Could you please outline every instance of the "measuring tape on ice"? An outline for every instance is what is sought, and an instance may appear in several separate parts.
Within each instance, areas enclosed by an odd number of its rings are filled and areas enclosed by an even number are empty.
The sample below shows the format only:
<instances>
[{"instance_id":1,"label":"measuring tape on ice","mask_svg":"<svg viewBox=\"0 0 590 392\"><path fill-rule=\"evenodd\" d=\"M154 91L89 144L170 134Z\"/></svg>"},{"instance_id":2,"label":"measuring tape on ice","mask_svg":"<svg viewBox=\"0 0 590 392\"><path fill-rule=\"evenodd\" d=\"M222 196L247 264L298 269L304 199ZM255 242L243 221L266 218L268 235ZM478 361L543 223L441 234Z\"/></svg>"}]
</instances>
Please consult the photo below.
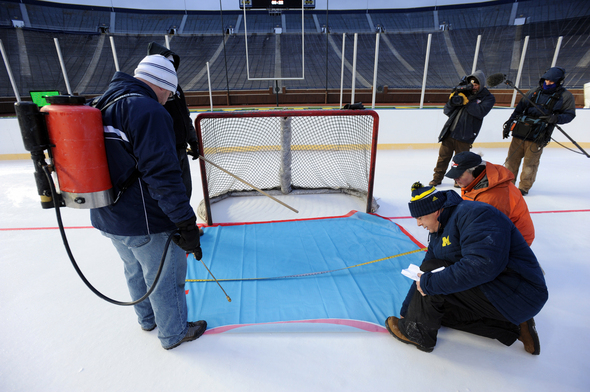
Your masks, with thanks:
<instances>
[{"instance_id":1,"label":"measuring tape on ice","mask_svg":"<svg viewBox=\"0 0 590 392\"><path fill-rule=\"evenodd\" d=\"M394 258L400 257L427 250L427 248L420 248L415 250L379 259L371 261L337 269L324 271L290 275L274 277L246 278L224 279L217 279L218 282L243 281L273 280L293 278L305 277L318 275L340 271L349 269L382 261ZM186 279L185 282L214 282L214 279Z\"/></svg>"}]
</instances>

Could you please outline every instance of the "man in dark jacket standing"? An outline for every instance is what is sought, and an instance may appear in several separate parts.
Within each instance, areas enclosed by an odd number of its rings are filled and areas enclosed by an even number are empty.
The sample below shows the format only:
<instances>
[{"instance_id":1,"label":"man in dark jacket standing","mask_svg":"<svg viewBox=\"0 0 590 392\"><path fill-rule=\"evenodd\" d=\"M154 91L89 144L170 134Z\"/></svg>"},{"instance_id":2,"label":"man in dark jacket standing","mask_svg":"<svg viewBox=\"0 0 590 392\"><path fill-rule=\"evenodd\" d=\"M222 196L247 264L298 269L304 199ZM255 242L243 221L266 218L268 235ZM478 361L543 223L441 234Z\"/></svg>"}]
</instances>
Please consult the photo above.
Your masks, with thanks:
<instances>
[{"instance_id":1,"label":"man in dark jacket standing","mask_svg":"<svg viewBox=\"0 0 590 392\"><path fill-rule=\"evenodd\" d=\"M393 316L386 319L386 327L397 340L414 345L422 351L431 352L436 344L439 327L444 326L499 340L503 344L510 345L518 339L522 341L527 352L537 356L540 352L540 345L533 317L541 310L548 298L547 287L538 261L520 233L505 214L485 203L462 200L454 190L441 192L432 187L424 187L419 182L412 185L412 197L409 207L412 217L430 233L428 250L421 266L422 273L411 287L400 311L400 318Z\"/></svg>"},{"instance_id":2,"label":"man in dark jacket standing","mask_svg":"<svg viewBox=\"0 0 590 392\"><path fill-rule=\"evenodd\" d=\"M187 156L187 144L190 145L193 160L198 158L198 145L196 133L188 108L183 90L179 84L175 93L165 103L164 107L172 117L174 130L176 141L176 148L179 162L182 172L183 181L186 188L189 200L192 194L192 184L189 160ZM176 72L178 72L180 61L180 57L175 53L169 49L155 42L148 43L148 55L160 54L170 60L174 66Z\"/></svg>"},{"instance_id":3,"label":"man in dark jacket standing","mask_svg":"<svg viewBox=\"0 0 590 392\"><path fill-rule=\"evenodd\" d=\"M172 62L160 55L146 56L136 68L134 77L121 72L116 72L106 92L92 104L102 111L106 151L110 175L115 192L119 194L115 204L91 211L91 223L111 240L124 263L128 288L134 301L144 296L153 283L163 254L167 251L163 269L154 291L148 298L134 306L141 328L148 332L158 326L158 338L165 349L170 349L201 336L207 325L205 321L187 322L187 308L184 287L187 265L186 252L194 253L196 258L201 259L200 239L195 214L189 203L176 153L172 119L163 106L171 95L176 92L177 78ZM172 244L167 248L167 242L171 235L178 246Z\"/></svg>"},{"instance_id":4,"label":"man in dark jacket standing","mask_svg":"<svg viewBox=\"0 0 590 392\"><path fill-rule=\"evenodd\" d=\"M535 181L543 149L549 142L556 124L565 124L571 122L575 116L575 100L572 94L562 86L565 76L565 69L558 67L552 67L542 76L539 82L539 87L528 92L525 98L521 99L509 119L504 125L503 137L508 138L511 131L513 137L509 149L505 165L514 175L514 183L518 175L521 162L523 160L523 166L518 187L522 195L527 195Z\"/></svg>"},{"instance_id":5,"label":"man in dark jacket standing","mask_svg":"<svg viewBox=\"0 0 590 392\"><path fill-rule=\"evenodd\" d=\"M445 115L449 117L439 136L440 147L438 159L430 185L435 186L441 184L448 167L450 161L454 154L470 150L473 143L480 131L484 117L489 113L495 103L495 98L485 86L486 81L484 73L479 69L465 78L466 84L459 85L450 96L443 110Z\"/></svg>"}]
</instances>

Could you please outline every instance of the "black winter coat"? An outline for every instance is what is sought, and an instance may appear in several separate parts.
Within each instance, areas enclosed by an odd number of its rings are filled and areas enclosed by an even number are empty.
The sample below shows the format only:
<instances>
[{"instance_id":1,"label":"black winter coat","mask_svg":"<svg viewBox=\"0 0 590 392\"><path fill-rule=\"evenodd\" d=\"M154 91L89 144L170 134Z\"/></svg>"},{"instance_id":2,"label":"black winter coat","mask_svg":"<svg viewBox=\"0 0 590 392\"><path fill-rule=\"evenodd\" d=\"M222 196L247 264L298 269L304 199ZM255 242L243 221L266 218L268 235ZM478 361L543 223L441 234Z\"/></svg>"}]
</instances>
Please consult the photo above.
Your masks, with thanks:
<instances>
[{"instance_id":1,"label":"black winter coat","mask_svg":"<svg viewBox=\"0 0 590 392\"><path fill-rule=\"evenodd\" d=\"M543 116L547 116L553 114L557 115L557 124L565 124L571 122L575 117L575 99L572 94L560 85L555 91L546 92L540 87L530 90L519 102L509 119L510 123L522 115L535 119ZM553 96L559 97L553 104L552 108L547 107ZM533 131L525 140L535 140L536 134ZM548 131L550 136L555 125L551 124ZM523 140L523 138L513 134L513 136ZM535 103L540 110L537 109L531 102Z\"/></svg>"},{"instance_id":2,"label":"black winter coat","mask_svg":"<svg viewBox=\"0 0 590 392\"><path fill-rule=\"evenodd\" d=\"M486 87L481 87L477 94L469 97L469 101L466 105L460 106L453 106L450 100L446 103L443 110L445 115L449 116L446 126L450 126L450 131L447 137L449 136L456 140L470 144L474 142L480 131L483 122L483 118L490 112L495 103L495 98Z\"/></svg>"},{"instance_id":3,"label":"black winter coat","mask_svg":"<svg viewBox=\"0 0 590 392\"><path fill-rule=\"evenodd\" d=\"M176 140L176 149L186 155L187 143L192 145L197 142L196 134L187 104L184 92L179 83L176 93L164 106L171 116L173 120L174 131ZM148 46L148 55L160 54L166 57L173 56L172 62L177 72L180 64L180 58L176 53L165 47L152 41Z\"/></svg>"}]
</instances>

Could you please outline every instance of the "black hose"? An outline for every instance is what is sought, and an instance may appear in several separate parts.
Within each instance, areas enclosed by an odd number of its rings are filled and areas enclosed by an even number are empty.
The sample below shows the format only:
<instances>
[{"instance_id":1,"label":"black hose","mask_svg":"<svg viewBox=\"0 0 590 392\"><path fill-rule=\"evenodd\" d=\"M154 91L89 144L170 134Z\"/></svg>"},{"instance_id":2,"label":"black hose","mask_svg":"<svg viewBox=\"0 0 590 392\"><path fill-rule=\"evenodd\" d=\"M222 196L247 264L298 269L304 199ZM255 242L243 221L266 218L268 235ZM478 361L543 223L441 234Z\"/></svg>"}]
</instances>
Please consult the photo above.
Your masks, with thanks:
<instances>
[{"instance_id":1,"label":"black hose","mask_svg":"<svg viewBox=\"0 0 590 392\"><path fill-rule=\"evenodd\" d=\"M121 306L131 306L140 303L151 295L157 284L163 268L169 245L174 234L173 232L167 240L158 270L153 283L146 293L146 294L137 300L129 302L123 302L112 299L99 292L86 278L80 269L75 260L68 243L63 225L59 208L60 208L54 183L52 179L47 165L43 165L43 170L48 179L50 186L59 228L66 251L73 266L79 276L89 289L99 297L104 300L113 304Z\"/></svg>"}]
</instances>

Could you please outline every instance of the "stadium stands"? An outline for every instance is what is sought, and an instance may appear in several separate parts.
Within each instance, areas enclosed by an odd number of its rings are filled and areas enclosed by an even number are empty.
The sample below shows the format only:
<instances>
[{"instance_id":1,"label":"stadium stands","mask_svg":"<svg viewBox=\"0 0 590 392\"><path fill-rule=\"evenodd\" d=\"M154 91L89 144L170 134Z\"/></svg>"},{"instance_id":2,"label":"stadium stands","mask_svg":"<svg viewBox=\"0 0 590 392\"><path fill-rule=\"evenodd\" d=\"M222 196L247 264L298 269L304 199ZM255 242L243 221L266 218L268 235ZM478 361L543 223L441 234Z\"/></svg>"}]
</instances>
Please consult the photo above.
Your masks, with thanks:
<instances>
[{"instance_id":1,"label":"stadium stands","mask_svg":"<svg viewBox=\"0 0 590 392\"><path fill-rule=\"evenodd\" d=\"M139 14L130 10L125 12L117 12L115 20L116 20L115 29L110 31L116 33L122 32L128 34L168 34L172 28L179 28L182 22L183 17L183 13L167 14L163 14L159 12L143 13Z\"/></svg>"},{"instance_id":2,"label":"stadium stands","mask_svg":"<svg viewBox=\"0 0 590 392\"><path fill-rule=\"evenodd\" d=\"M471 29L477 28L481 29L490 27L505 26L511 24L511 13L514 3L503 3L499 2L499 4L491 5L485 3L483 4L466 5L460 6L441 8L438 12L439 27L445 24L449 30L453 30L466 28Z\"/></svg>"},{"instance_id":3,"label":"stadium stands","mask_svg":"<svg viewBox=\"0 0 590 392\"><path fill-rule=\"evenodd\" d=\"M199 34L218 34L230 26L235 27L237 19L237 15L224 16L224 25L222 25L222 21L219 14L215 17L210 14L191 14L187 16L183 30L178 32L184 33Z\"/></svg>"},{"instance_id":4,"label":"stadium stands","mask_svg":"<svg viewBox=\"0 0 590 392\"><path fill-rule=\"evenodd\" d=\"M36 29L42 29L60 31L87 32L97 32L97 27L102 24L110 24L110 13L107 9L98 10L69 5L67 6L48 6L37 3L26 4L26 13L23 18L27 17L30 22L30 27Z\"/></svg>"},{"instance_id":5,"label":"stadium stands","mask_svg":"<svg viewBox=\"0 0 590 392\"><path fill-rule=\"evenodd\" d=\"M317 18L321 26L328 26L330 33L359 33L374 32L375 30L374 26L370 25L367 16L366 12L358 11L353 12L349 11L335 11L328 14L327 18L325 13L318 13Z\"/></svg>"},{"instance_id":6,"label":"stadium stands","mask_svg":"<svg viewBox=\"0 0 590 392\"><path fill-rule=\"evenodd\" d=\"M131 73L146 52L148 42L155 41L164 44L167 35L172 49L182 56L178 79L186 91L208 91L207 66L209 61L212 89L216 91L265 90L275 86L274 80L248 80L244 29L247 23L250 78L299 78L303 74L302 61L301 12L294 10L273 13L266 11L248 11L245 21L241 11L208 12L202 11L170 11L162 12L68 5L30 0L5 0L0 2L0 35L21 95L26 96L29 90L58 90L67 92L54 41L58 38L73 93L88 95L104 92L115 70L110 38L114 40L120 71ZM355 88L370 89L373 79L376 31L381 26L377 88L421 89L428 37L432 33L427 88L447 88L455 86L462 76L471 73L477 38L481 35L477 67L487 74L502 72L514 81L525 37L529 38L520 87L527 89L537 84L539 76L550 66L559 37L563 36L557 64L567 69L566 85L571 88L580 88L590 80L590 2L583 0L526 0L517 2L500 0L494 2L403 10L305 11L305 80L279 80L279 87L291 89L340 89L342 34L346 33L344 89L352 86L353 34L358 33ZM0 97L10 97L14 94L6 71L3 66L0 70ZM14 27L14 20L23 22L25 27ZM330 35L321 29L328 26Z\"/></svg>"},{"instance_id":7,"label":"stadium stands","mask_svg":"<svg viewBox=\"0 0 590 392\"><path fill-rule=\"evenodd\" d=\"M0 2L0 27L12 27L13 25L12 20L22 20L21 11L18 3L14 2Z\"/></svg>"}]
</instances>

